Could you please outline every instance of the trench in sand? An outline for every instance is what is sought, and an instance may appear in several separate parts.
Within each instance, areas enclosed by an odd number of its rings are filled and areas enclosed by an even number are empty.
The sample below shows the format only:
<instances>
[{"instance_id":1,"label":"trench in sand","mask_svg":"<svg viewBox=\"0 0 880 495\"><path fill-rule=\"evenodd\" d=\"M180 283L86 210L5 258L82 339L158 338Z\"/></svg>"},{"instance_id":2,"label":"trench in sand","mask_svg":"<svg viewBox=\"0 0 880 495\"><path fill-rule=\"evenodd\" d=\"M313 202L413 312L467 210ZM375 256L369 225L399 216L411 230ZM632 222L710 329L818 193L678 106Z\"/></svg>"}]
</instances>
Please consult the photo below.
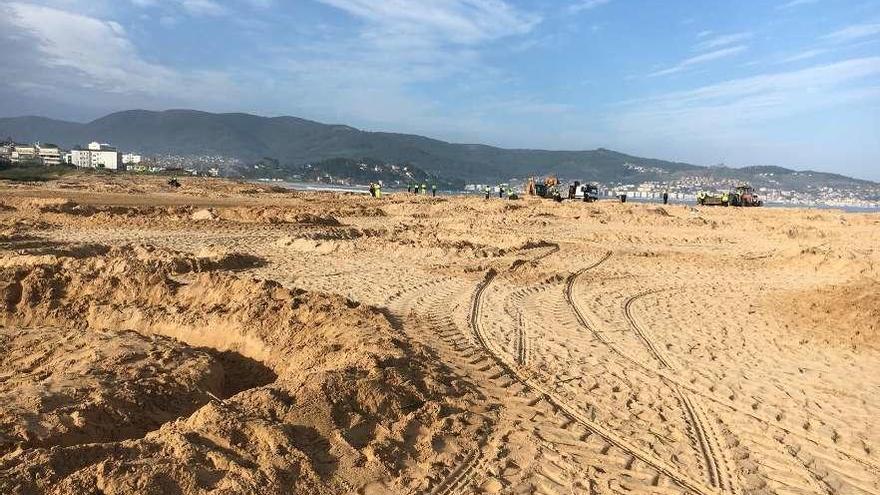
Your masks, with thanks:
<instances>
[{"instance_id":1,"label":"trench in sand","mask_svg":"<svg viewBox=\"0 0 880 495\"><path fill-rule=\"evenodd\" d=\"M143 304L153 298L183 291L191 283L167 272L191 273L205 269L232 270L258 265L261 261L239 255L200 258L145 250L146 260L117 262L116 275L109 277L79 272L74 265L94 262L103 267L111 247L100 245L80 245L52 242L33 237L14 245L20 265L8 268L0 287L0 303L5 311L0 316L0 336L5 348L0 396L8 395L10 405L24 391L24 405L6 410L1 421L8 431L0 436L0 455L19 449L112 442L139 438L169 422L187 417L209 402L225 400L241 392L273 383L279 375L265 361L268 347L257 337L246 334L246 320L225 327L197 317L206 310L198 305L197 296L177 301L171 311L152 311ZM231 310L219 301L239 297L219 287L210 311L220 315ZM70 264L63 269L39 264L48 257L65 260Z\"/></svg>"}]
</instances>

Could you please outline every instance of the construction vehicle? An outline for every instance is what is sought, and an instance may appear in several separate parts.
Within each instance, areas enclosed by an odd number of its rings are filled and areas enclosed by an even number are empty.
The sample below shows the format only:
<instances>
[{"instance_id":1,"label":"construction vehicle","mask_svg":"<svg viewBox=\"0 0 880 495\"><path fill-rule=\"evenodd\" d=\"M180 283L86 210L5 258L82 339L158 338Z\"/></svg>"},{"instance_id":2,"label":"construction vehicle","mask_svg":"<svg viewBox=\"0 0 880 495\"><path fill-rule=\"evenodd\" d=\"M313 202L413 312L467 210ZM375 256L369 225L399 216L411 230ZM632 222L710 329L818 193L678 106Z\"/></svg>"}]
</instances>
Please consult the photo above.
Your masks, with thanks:
<instances>
[{"instance_id":1,"label":"construction vehicle","mask_svg":"<svg viewBox=\"0 0 880 495\"><path fill-rule=\"evenodd\" d=\"M749 185L738 185L730 196L730 206L747 207L759 207L763 206L763 201L759 198L754 189Z\"/></svg>"},{"instance_id":2,"label":"construction vehicle","mask_svg":"<svg viewBox=\"0 0 880 495\"><path fill-rule=\"evenodd\" d=\"M719 193L711 193L704 191L702 191L697 194L697 204L701 206L729 206L729 192Z\"/></svg>"},{"instance_id":3,"label":"construction vehicle","mask_svg":"<svg viewBox=\"0 0 880 495\"><path fill-rule=\"evenodd\" d=\"M763 206L763 201L759 199L753 188L748 185L740 185L731 191L716 193L710 193L703 191L697 194L697 204L703 206L724 206L747 207L758 207Z\"/></svg>"},{"instance_id":4,"label":"construction vehicle","mask_svg":"<svg viewBox=\"0 0 880 495\"><path fill-rule=\"evenodd\" d=\"M575 194L573 199L580 200L587 202L593 202L599 200L598 191L598 187L593 184L577 184Z\"/></svg>"},{"instance_id":5,"label":"construction vehicle","mask_svg":"<svg viewBox=\"0 0 880 495\"><path fill-rule=\"evenodd\" d=\"M549 176L541 183L535 183L534 186L535 195L544 198L554 198L561 197L561 194L559 190L559 182L557 176Z\"/></svg>"}]
</instances>

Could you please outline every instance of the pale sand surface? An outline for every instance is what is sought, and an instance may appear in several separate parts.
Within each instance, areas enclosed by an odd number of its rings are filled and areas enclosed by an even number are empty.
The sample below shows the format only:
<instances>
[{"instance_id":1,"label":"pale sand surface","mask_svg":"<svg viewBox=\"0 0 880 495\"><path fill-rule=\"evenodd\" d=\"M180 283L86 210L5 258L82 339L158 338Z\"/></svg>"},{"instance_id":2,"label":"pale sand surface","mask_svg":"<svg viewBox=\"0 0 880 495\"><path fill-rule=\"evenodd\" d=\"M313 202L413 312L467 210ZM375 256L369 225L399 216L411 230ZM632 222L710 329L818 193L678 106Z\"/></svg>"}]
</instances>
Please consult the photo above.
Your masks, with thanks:
<instances>
[{"instance_id":1,"label":"pale sand surface","mask_svg":"<svg viewBox=\"0 0 880 495\"><path fill-rule=\"evenodd\" d=\"M398 193L379 200L358 195L286 192L249 184L185 178L181 189L172 191L160 179L74 176L60 183L0 186L0 493L193 493L412 494L525 493L880 494L880 215L794 209L718 209L602 202L593 204L471 197L425 198Z\"/></svg>"}]
</instances>

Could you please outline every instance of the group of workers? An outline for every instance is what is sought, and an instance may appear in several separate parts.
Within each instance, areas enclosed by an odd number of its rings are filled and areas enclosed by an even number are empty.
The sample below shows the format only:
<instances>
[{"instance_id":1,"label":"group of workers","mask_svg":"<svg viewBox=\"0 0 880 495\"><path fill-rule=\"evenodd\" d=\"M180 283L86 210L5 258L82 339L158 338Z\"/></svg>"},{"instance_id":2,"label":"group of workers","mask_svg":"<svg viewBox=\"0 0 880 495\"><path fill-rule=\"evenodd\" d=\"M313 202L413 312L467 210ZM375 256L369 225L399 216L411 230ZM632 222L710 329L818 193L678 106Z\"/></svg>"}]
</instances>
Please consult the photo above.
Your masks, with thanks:
<instances>
[{"instance_id":1,"label":"group of workers","mask_svg":"<svg viewBox=\"0 0 880 495\"><path fill-rule=\"evenodd\" d=\"M498 188L499 194L499 198L503 199L506 195L507 199L518 199L518 195L517 195L512 187L504 185L499 185ZM485 188L485 198L489 200L491 193L491 188L487 185Z\"/></svg>"},{"instance_id":2,"label":"group of workers","mask_svg":"<svg viewBox=\"0 0 880 495\"><path fill-rule=\"evenodd\" d=\"M370 195L375 198L381 198L381 183L375 183L371 182L369 188Z\"/></svg>"},{"instance_id":3,"label":"group of workers","mask_svg":"<svg viewBox=\"0 0 880 495\"><path fill-rule=\"evenodd\" d=\"M497 186L500 199L506 198L512 200L520 198L511 186L503 184ZM422 183L420 184L408 184L407 189L407 193L427 195L427 184ZM382 198L381 183L375 183L371 182L369 188L370 195L375 198ZM491 198L491 186L485 185L485 199ZM669 198L669 192L664 192L662 196L663 204L668 204ZM436 197L436 183L430 186L432 197ZM570 200L574 197L573 185L569 193ZM626 202L626 193L620 196L621 202ZM557 193L556 197L557 201L561 201L562 197ZM584 197L585 202L589 201L587 194L585 192Z\"/></svg>"},{"instance_id":4,"label":"group of workers","mask_svg":"<svg viewBox=\"0 0 880 495\"><path fill-rule=\"evenodd\" d=\"M427 195L427 186L424 182L420 184L408 184L407 192L415 194ZM437 187L435 183L430 186L432 197L436 197Z\"/></svg>"},{"instance_id":5,"label":"group of workers","mask_svg":"<svg viewBox=\"0 0 880 495\"><path fill-rule=\"evenodd\" d=\"M425 183L420 184L409 184L407 188L408 193L427 195L428 185ZM382 198L382 185L378 182L371 182L369 186L369 192L372 197L377 198ZM436 197L437 189L436 184L432 184L430 187L432 197Z\"/></svg>"}]
</instances>

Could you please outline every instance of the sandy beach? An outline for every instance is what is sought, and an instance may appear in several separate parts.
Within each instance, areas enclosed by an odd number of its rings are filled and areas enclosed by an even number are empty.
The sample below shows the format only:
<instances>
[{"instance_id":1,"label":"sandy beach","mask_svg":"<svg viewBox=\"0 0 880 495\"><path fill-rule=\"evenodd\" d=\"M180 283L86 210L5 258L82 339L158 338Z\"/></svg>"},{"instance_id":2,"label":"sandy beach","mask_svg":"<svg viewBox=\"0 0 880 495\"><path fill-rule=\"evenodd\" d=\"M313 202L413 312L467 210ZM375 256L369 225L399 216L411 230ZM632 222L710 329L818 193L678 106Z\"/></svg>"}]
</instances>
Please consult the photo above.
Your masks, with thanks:
<instances>
[{"instance_id":1,"label":"sandy beach","mask_svg":"<svg viewBox=\"0 0 880 495\"><path fill-rule=\"evenodd\" d=\"M502 200L471 196L430 198L396 192L378 200L359 194L290 191L274 186L185 177L177 190L158 177L76 175L43 184L0 184L0 494L296 493L301 494L879 494L880 482L880 214L784 208L718 208L669 205Z\"/></svg>"}]
</instances>

